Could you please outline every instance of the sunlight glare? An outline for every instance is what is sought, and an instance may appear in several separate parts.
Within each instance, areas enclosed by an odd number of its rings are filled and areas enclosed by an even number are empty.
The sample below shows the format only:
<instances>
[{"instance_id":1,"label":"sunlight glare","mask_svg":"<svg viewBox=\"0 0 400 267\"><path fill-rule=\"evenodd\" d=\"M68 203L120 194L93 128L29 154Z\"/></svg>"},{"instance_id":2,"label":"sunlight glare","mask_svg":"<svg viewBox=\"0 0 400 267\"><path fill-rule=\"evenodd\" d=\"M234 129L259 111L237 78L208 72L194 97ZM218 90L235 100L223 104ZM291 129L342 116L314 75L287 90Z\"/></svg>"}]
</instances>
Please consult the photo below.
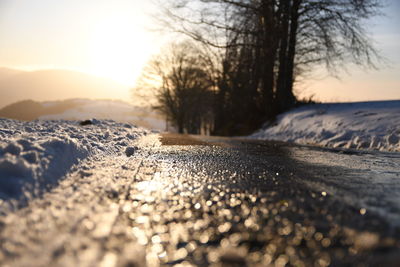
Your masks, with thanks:
<instances>
[{"instance_id":1,"label":"sunlight glare","mask_svg":"<svg viewBox=\"0 0 400 267\"><path fill-rule=\"evenodd\" d=\"M155 192L160 190L163 188L163 184L159 181L151 180L150 181L146 181L138 182L136 186L137 189L144 194L150 194L153 192Z\"/></svg>"},{"instance_id":2,"label":"sunlight glare","mask_svg":"<svg viewBox=\"0 0 400 267\"><path fill-rule=\"evenodd\" d=\"M146 63L154 48L151 44L150 34L144 30L132 16L121 16L113 15L102 19L97 24L92 36L89 49L91 57L92 67L93 73L99 76L108 77L126 85L133 85L141 71L142 67Z\"/></svg>"}]
</instances>

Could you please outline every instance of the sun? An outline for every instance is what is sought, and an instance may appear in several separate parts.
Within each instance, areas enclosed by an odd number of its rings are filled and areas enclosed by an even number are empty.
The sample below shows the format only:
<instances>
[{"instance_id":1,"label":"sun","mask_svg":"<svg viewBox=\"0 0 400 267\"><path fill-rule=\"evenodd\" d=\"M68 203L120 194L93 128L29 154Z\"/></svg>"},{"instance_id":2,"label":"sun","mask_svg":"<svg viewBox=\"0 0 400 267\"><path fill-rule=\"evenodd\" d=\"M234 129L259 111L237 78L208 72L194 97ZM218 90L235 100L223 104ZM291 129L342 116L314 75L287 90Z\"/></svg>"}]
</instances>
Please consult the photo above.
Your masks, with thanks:
<instances>
[{"instance_id":1,"label":"sun","mask_svg":"<svg viewBox=\"0 0 400 267\"><path fill-rule=\"evenodd\" d=\"M155 47L150 33L146 31L139 21L133 16L128 16L114 15L103 18L97 23L90 39L89 51L91 64L91 72L99 76L111 78L125 85L133 85L145 64L153 52Z\"/></svg>"}]
</instances>

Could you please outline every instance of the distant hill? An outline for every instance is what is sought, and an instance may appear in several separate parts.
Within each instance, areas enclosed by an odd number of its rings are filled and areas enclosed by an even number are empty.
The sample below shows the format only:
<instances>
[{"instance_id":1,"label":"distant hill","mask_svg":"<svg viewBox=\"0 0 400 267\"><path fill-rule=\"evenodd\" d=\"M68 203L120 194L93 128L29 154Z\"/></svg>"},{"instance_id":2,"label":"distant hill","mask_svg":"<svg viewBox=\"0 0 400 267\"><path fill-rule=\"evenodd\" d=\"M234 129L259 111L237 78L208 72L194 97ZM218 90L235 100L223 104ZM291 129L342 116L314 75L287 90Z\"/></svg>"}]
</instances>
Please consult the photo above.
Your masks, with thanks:
<instances>
[{"instance_id":1,"label":"distant hill","mask_svg":"<svg viewBox=\"0 0 400 267\"><path fill-rule=\"evenodd\" d=\"M19 73L23 72L23 71L12 69L1 67L0 68L0 82L3 79Z\"/></svg>"},{"instance_id":2,"label":"distant hill","mask_svg":"<svg viewBox=\"0 0 400 267\"><path fill-rule=\"evenodd\" d=\"M69 109L73 109L79 105L73 100L58 101L51 105L44 103L37 102L32 100L24 100L12 104L0 109L0 117L27 121L39 119L42 115L43 116L54 114L59 114L64 112Z\"/></svg>"},{"instance_id":3,"label":"distant hill","mask_svg":"<svg viewBox=\"0 0 400 267\"><path fill-rule=\"evenodd\" d=\"M64 70L42 70L29 72L16 70L5 68L0 68L0 108L12 103L26 99L31 99L37 101L55 100L73 98L91 98L96 99L115 98L115 92L119 92L129 89L125 86L117 83L111 80L90 75L74 71Z\"/></svg>"},{"instance_id":4,"label":"distant hill","mask_svg":"<svg viewBox=\"0 0 400 267\"><path fill-rule=\"evenodd\" d=\"M163 118L158 114L148 107L137 107L125 102L116 100L101 100L79 99L69 99L61 101L51 101L39 102L31 100L26 100L17 102L0 109L0 117L27 121L39 119L42 120L56 120L60 119L67 120L83 120L95 118L98 119L111 119L120 122L125 122L132 123L138 126L161 131L165 130L165 123Z\"/></svg>"}]
</instances>

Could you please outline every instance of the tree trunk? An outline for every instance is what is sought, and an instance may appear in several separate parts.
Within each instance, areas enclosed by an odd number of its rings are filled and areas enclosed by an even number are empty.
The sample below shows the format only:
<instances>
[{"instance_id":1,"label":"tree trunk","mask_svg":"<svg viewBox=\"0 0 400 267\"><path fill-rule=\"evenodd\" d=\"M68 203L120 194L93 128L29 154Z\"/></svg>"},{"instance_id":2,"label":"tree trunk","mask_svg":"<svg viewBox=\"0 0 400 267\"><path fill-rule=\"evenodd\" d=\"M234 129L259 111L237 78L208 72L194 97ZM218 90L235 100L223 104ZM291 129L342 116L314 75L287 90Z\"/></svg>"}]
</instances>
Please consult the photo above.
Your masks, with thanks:
<instances>
[{"instance_id":1,"label":"tree trunk","mask_svg":"<svg viewBox=\"0 0 400 267\"><path fill-rule=\"evenodd\" d=\"M296 104L296 99L293 93L294 73L294 64L296 52L297 34L299 18L299 10L302 0L294 0L291 9L291 24L289 36L289 41L287 59L287 72L285 86L285 93L287 100L283 106L286 110L292 107Z\"/></svg>"},{"instance_id":2,"label":"tree trunk","mask_svg":"<svg viewBox=\"0 0 400 267\"><path fill-rule=\"evenodd\" d=\"M275 110L274 91L274 70L276 55L277 46L276 43L275 21L274 6L275 0L263 1L261 12L261 21L263 34L262 45L263 56L261 58L260 63L263 67L262 80L261 78L262 88L262 93L261 97L265 112L264 119L272 119L276 114Z\"/></svg>"},{"instance_id":3,"label":"tree trunk","mask_svg":"<svg viewBox=\"0 0 400 267\"><path fill-rule=\"evenodd\" d=\"M291 2L293 1L287 0L283 1L280 1L280 5L278 13L279 23L279 34L280 38L279 55L279 67L277 83L276 90L276 94L277 102L279 106L277 111L281 112L285 110L286 102L289 101L286 90L287 90L288 61L288 53L289 25Z\"/></svg>"}]
</instances>

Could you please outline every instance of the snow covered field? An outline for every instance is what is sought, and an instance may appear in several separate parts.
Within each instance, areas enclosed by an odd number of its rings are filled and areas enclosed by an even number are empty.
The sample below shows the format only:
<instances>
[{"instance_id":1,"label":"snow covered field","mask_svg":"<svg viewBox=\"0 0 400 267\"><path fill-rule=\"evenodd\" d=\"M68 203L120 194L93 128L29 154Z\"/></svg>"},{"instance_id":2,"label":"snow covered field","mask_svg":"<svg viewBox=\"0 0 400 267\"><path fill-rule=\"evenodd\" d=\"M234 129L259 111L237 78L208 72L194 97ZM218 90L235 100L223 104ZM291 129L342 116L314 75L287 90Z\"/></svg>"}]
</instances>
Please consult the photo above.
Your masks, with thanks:
<instances>
[{"instance_id":1,"label":"snow covered field","mask_svg":"<svg viewBox=\"0 0 400 267\"><path fill-rule=\"evenodd\" d=\"M78 121L40 121L24 122L6 119L0 119L0 205L11 200L17 203L32 196L40 195L47 187L55 184L85 159L99 157L110 156L114 157L118 156L127 157L136 151L134 144L137 139L152 132L129 124L103 120L92 120L90 125L81 126ZM84 177L84 169L82 174Z\"/></svg>"},{"instance_id":2,"label":"snow covered field","mask_svg":"<svg viewBox=\"0 0 400 267\"><path fill-rule=\"evenodd\" d=\"M332 103L309 105L297 108L283 114L277 118L276 124L266 126L250 136L250 138L270 140L275 140L340 148L365 149L387 151L400 151L400 101L380 101L378 102Z\"/></svg>"},{"instance_id":3,"label":"snow covered field","mask_svg":"<svg viewBox=\"0 0 400 267\"><path fill-rule=\"evenodd\" d=\"M40 116L39 120L84 120L89 118L106 119L113 120L119 122L126 122L150 129L163 131L165 128L165 119L160 115L150 108L138 107L132 105L126 102L115 100L100 100L78 99L69 100L75 105L60 113L49 114ZM42 105L49 106L57 104L58 103L49 101L47 102L42 102Z\"/></svg>"},{"instance_id":4,"label":"snow covered field","mask_svg":"<svg viewBox=\"0 0 400 267\"><path fill-rule=\"evenodd\" d=\"M97 99L67 99L65 100L40 102L31 100L25 100L14 103L0 109L0 117L5 118L29 121L38 119L41 120L84 120L94 118L104 120L112 120L124 123L131 123L146 128L155 130L164 131L166 127L165 118L154 110L149 106L140 106L119 100Z\"/></svg>"}]
</instances>

